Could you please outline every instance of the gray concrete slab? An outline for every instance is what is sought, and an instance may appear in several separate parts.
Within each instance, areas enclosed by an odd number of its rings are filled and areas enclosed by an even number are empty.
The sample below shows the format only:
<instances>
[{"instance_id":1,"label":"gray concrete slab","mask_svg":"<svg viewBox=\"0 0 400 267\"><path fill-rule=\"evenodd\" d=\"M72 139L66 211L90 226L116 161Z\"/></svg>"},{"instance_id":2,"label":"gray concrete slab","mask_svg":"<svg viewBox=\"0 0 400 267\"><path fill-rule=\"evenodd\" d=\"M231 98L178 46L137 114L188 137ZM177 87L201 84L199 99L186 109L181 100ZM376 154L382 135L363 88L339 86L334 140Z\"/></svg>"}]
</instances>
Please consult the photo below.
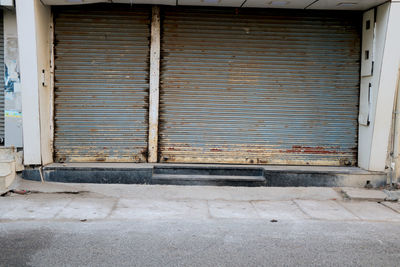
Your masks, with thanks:
<instances>
[{"instance_id":1,"label":"gray concrete slab","mask_svg":"<svg viewBox=\"0 0 400 267\"><path fill-rule=\"evenodd\" d=\"M22 219L35 220L52 219L60 213L73 199L72 197L68 197L56 195L49 195L41 194L39 195L33 195L17 196L9 199L7 204L2 201L0 205L6 205L11 207L7 212L0 214L0 219L7 220L15 220Z\"/></svg>"},{"instance_id":2,"label":"gray concrete slab","mask_svg":"<svg viewBox=\"0 0 400 267\"><path fill-rule=\"evenodd\" d=\"M342 192L350 199L352 200L369 201L384 201L387 197L387 196L382 190L366 189L362 188L358 188L344 187L346 188L342 188Z\"/></svg>"},{"instance_id":3,"label":"gray concrete slab","mask_svg":"<svg viewBox=\"0 0 400 267\"><path fill-rule=\"evenodd\" d=\"M55 219L72 219L85 220L104 219L109 216L117 202L117 199L103 198L76 197L56 215Z\"/></svg>"},{"instance_id":4,"label":"gray concrete slab","mask_svg":"<svg viewBox=\"0 0 400 267\"><path fill-rule=\"evenodd\" d=\"M30 181L19 178L13 188L50 193L75 192L89 192L103 196L119 198L150 199L159 199L182 200L191 199L212 200L216 199L238 201L268 200L279 201L298 199L329 200L339 200L343 197L335 191L335 189L327 187L234 187L194 186L151 185L119 184L82 184L47 182L43 183L34 181Z\"/></svg>"},{"instance_id":5,"label":"gray concrete slab","mask_svg":"<svg viewBox=\"0 0 400 267\"><path fill-rule=\"evenodd\" d=\"M8 218L6 217L9 212L15 209L22 208L25 206L27 206L29 204L26 200L25 198L21 197L18 199L15 198L17 197L1 197L0 200L0 219Z\"/></svg>"},{"instance_id":6,"label":"gray concrete slab","mask_svg":"<svg viewBox=\"0 0 400 267\"><path fill-rule=\"evenodd\" d=\"M397 211L395 212L400 213L400 203L398 202L381 202L381 204L393 210L393 211Z\"/></svg>"},{"instance_id":7,"label":"gray concrete slab","mask_svg":"<svg viewBox=\"0 0 400 267\"><path fill-rule=\"evenodd\" d=\"M400 198L400 190L383 190L383 191L387 196L386 200L389 201L398 201Z\"/></svg>"},{"instance_id":8,"label":"gray concrete slab","mask_svg":"<svg viewBox=\"0 0 400 267\"><path fill-rule=\"evenodd\" d=\"M394 211L378 203L374 202L340 202L344 207L363 220L374 221L385 221L400 222L400 215Z\"/></svg>"},{"instance_id":9,"label":"gray concrete slab","mask_svg":"<svg viewBox=\"0 0 400 267\"><path fill-rule=\"evenodd\" d=\"M139 220L182 219L186 218L203 219L249 219L293 221L318 219L323 220L380 220L399 223L399 214L382 205L370 202L344 202L334 188L315 188L293 187L277 188L259 187L255 188L243 187L184 186L128 185L78 184L46 183L22 181L17 188L47 192L45 193L33 193L29 195L12 195L0 198L0 220ZM391 206L392 210L398 206ZM79 194L69 194L74 192Z\"/></svg>"},{"instance_id":10,"label":"gray concrete slab","mask_svg":"<svg viewBox=\"0 0 400 267\"><path fill-rule=\"evenodd\" d=\"M231 201L219 201L208 201L209 211L211 218L234 218L236 219L241 218L260 218L260 217L251 203L247 202Z\"/></svg>"},{"instance_id":11,"label":"gray concrete slab","mask_svg":"<svg viewBox=\"0 0 400 267\"><path fill-rule=\"evenodd\" d=\"M24 190L33 191L31 192L52 193L61 193L65 192L72 193L77 193L84 190L80 189L80 188L79 184L59 183L53 182L44 182L44 183L36 181L32 181L23 179L18 175L15 180L13 184L10 187L10 189Z\"/></svg>"},{"instance_id":12,"label":"gray concrete slab","mask_svg":"<svg viewBox=\"0 0 400 267\"><path fill-rule=\"evenodd\" d=\"M111 197L90 193L71 194L47 193L46 194L14 195L0 198L0 220L127 220L182 219L186 218L203 219L253 219L293 221L315 219L344 221L349 220L400 222L400 214L393 211L399 208L398 203L384 203L386 206L373 202L348 202L328 200L323 200L265 201L230 200L212 199L160 199Z\"/></svg>"},{"instance_id":13,"label":"gray concrete slab","mask_svg":"<svg viewBox=\"0 0 400 267\"><path fill-rule=\"evenodd\" d=\"M296 220L309 219L310 217L300 210L298 206L292 201L254 201L252 203L256 210L256 211L260 217L269 220L279 220L277 221L286 220Z\"/></svg>"},{"instance_id":14,"label":"gray concrete slab","mask_svg":"<svg viewBox=\"0 0 400 267\"><path fill-rule=\"evenodd\" d=\"M323 187L257 187L253 188L241 187L228 187L227 190L230 196L230 197L225 200L247 201L268 200L281 201L297 199L304 199L327 200L337 200L342 199L342 196L336 192L333 188Z\"/></svg>"},{"instance_id":15,"label":"gray concrete slab","mask_svg":"<svg viewBox=\"0 0 400 267\"><path fill-rule=\"evenodd\" d=\"M304 200L295 200L295 202L303 212L304 212L312 218L316 219L327 220L358 220L360 219L348 211L343 207L334 201L326 201Z\"/></svg>"},{"instance_id":16,"label":"gray concrete slab","mask_svg":"<svg viewBox=\"0 0 400 267\"><path fill-rule=\"evenodd\" d=\"M207 205L206 201L167 201L169 200L161 201L153 200L153 201L138 199L120 199L115 208L110 215L108 219L142 219L146 220L151 219L167 219L182 218L205 219L209 218Z\"/></svg>"}]
</instances>

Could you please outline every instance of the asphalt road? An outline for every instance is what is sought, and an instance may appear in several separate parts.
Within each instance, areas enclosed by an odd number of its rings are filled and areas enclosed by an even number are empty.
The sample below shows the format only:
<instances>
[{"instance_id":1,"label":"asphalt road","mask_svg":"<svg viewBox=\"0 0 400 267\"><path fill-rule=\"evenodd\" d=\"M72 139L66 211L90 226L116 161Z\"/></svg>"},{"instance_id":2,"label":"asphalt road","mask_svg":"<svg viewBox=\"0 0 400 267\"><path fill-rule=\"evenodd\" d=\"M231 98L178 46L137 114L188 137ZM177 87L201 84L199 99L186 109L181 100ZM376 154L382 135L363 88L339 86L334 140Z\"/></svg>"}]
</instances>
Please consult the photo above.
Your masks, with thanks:
<instances>
[{"instance_id":1,"label":"asphalt road","mask_svg":"<svg viewBox=\"0 0 400 267\"><path fill-rule=\"evenodd\" d=\"M273 222L255 219L242 219L184 220L143 220L115 221L111 220L89 221L25 221L0 223L0 266L7 266L400 266L400 224L384 222L356 222L308 220L302 221L283 221Z\"/></svg>"}]
</instances>

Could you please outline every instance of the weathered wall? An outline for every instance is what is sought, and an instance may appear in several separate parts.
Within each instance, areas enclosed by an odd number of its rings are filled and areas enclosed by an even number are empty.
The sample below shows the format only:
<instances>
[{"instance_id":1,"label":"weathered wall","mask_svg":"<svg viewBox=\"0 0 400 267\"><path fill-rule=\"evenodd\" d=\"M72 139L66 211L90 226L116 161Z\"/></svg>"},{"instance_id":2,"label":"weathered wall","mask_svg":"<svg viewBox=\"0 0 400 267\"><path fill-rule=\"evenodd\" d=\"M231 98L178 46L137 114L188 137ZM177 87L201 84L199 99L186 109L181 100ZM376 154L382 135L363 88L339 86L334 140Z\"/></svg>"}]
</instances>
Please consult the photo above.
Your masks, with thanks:
<instances>
[{"instance_id":1,"label":"weathered wall","mask_svg":"<svg viewBox=\"0 0 400 267\"><path fill-rule=\"evenodd\" d=\"M398 72L400 60L400 36L398 33L400 22L400 2L393 2L390 6L384 52L382 58L381 75L379 81L379 87L376 99L376 107L375 120L371 146L370 170L383 170L387 163L390 132L392 121L393 108L396 89Z\"/></svg>"},{"instance_id":2,"label":"weathered wall","mask_svg":"<svg viewBox=\"0 0 400 267\"><path fill-rule=\"evenodd\" d=\"M20 55L20 66L22 90L23 131L24 151L24 165L46 164L52 162L51 139L52 134L51 123L51 118L52 100L51 102L52 91L50 84L50 30L51 16L50 7L43 5L40 0L16 0L17 21L19 53Z\"/></svg>"},{"instance_id":3,"label":"weathered wall","mask_svg":"<svg viewBox=\"0 0 400 267\"><path fill-rule=\"evenodd\" d=\"M17 26L15 10L4 9L4 46L5 92L5 147L13 146L18 147L23 147L22 136L22 100L21 91L20 74L18 48Z\"/></svg>"},{"instance_id":4,"label":"weathered wall","mask_svg":"<svg viewBox=\"0 0 400 267\"><path fill-rule=\"evenodd\" d=\"M388 152L392 119L392 115L397 78L397 72L399 64L400 52L400 37L396 32L400 23L400 2L391 2L377 7L376 14L376 24L374 46L374 67L373 76L361 77L361 92L365 91L364 87L371 83L369 110L370 125L360 125L359 130L359 166L365 169L375 171L384 171L388 166ZM368 101L368 98L360 97L360 108L366 105L361 101Z\"/></svg>"},{"instance_id":5,"label":"weathered wall","mask_svg":"<svg viewBox=\"0 0 400 267\"><path fill-rule=\"evenodd\" d=\"M49 6L43 5L41 1L37 0L35 2L35 11L36 35L38 71L39 82L38 86L39 92L40 127L41 160L43 165L53 162L51 137L52 137L52 122L51 110L53 109L52 94L53 89L50 82L50 58L51 52L50 47L51 39L51 10Z\"/></svg>"},{"instance_id":6,"label":"weathered wall","mask_svg":"<svg viewBox=\"0 0 400 267\"><path fill-rule=\"evenodd\" d=\"M36 33L37 35L35 12L35 0L17 0L16 4L18 39L20 62L21 84L22 97L23 129L24 157L24 164L26 165L41 164L40 128L39 115L38 65L37 56Z\"/></svg>"},{"instance_id":7,"label":"weathered wall","mask_svg":"<svg viewBox=\"0 0 400 267\"><path fill-rule=\"evenodd\" d=\"M360 115L364 112L368 113L370 123L367 125L360 124L359 129L359 157L358 161L360 167L368 170L370 167L372 138L375 119L376 105L376 101L379 85L380 74L384 47L384 43L386 38L387 22L390 8L390 4L388 3L378 7L376 11L376 19L374 43L373 53L374 65L373 75L364 77L361 77ZM371 82L371 89L367 88ZM363 95L367 95L364 99Z\"/></svg>"}]
</instances>

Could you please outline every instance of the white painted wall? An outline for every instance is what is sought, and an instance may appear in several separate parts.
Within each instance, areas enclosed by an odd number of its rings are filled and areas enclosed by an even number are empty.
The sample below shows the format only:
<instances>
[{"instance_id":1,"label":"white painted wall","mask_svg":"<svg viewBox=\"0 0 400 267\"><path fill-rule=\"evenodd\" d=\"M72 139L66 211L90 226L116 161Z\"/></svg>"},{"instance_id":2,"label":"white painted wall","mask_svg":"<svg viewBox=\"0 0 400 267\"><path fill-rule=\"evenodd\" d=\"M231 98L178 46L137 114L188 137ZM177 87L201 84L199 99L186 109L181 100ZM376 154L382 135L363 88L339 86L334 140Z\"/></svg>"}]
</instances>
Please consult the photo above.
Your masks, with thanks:
<instances>
[{"instance_id":1,"label":"white painted wall","mask_svg":"<svg viewBox=\"0 0 400 267\"><path fill-rule=\"evenodd\" d=\"M367 116L363 113L368 113L370 124L368 125L361 123L359 126L359 156L358 161L360 167L368 170L370 169L371 149L372 139L375 119L377 92L378 92L384 45L386 38L387 24L390 7L389 3L377 7L376 14L375 38L373 51L374 63L374 68L373 75L361 77L360 102L360 116ZM368 98L368 84L371 83L370 95Z\"/></svg>"},{"instance_id":2,"label":"white painted wall","mask_svg":"<svg viewBox=\"0 0 400 267\"><path fill-rule=\"evenodd\" d=\"M386 164L391 130L393 106L397 84L398 74L400 59L400 37L399 33L400 17L400 2L391 3L387 26L387 31L383 56L382 61L381 73L377 98L377 106L371 147L370 170L380 170L384 169Z\"/></svg>"},{"instance_id":3,"label":"white painted wall","mask_svg":"<svg viewBox=\"0 0 400 267\"><path fill-rule=\"evenodd\" d=\"M374 45L375 15L375 8L363 13L362 30L362 39L361 62L361 75L360 96L359 115L358 120L360 125L369 126L370 121L371 99L370 93L372 88L371 85L373 70ZM369 57L366 57L366 53L368 53ZM369 28L366 26L369 25Z\"/></svg>"},{"instance_id":4,"label":"white painted wall","mask_svg":"<svg viewBox=\"0 0 400 267\"><path fill-rule=\"evenodd\" d=\"M20 60L20 65L22 93L22 105L23 127L24 157L24 164L26 165L41 164L40 128L39 113L39 91L38 66L36 36L37 32L36 26L35 9L35 0L17 0L16 3L17 23L18 33L18 41Z\"/></svg>"},{"instance_id":5,"label":"white painted wall","mask_svg":"<svg viewBox=\"0 0 400 267\"><path fill-rule=\"evenodd\" d=\"M371 92L370 125L359 125L359 166L365 169L375 171L384 171L387 165L392 121L392 115L400 57L400 36L398 33L398 25L400 25L400 2L393 2L382 5L377 8L377 14L374 56L374 68L373 75L369 77L361 77L361 91L364 91L363 86L370 82L372 86ZM364 105L365 98L361 97L360 107Z\"/></svg>"},{"instance_id":6,"label":"white painted wall","mask_svg":"<svg viewBox=\"0 0 400 267\"><path fill-rule=\"evenodd\" d=\"M17 21L19 50L20 58L20 64L22 91L22 106L24 153L24 165L46 164L52 162L51 127L51 123L50 111L52 107L50 84L50 28L51 16L50 7L43 5L40 0L16 0ZM46 70L43 78L42 70Z\"/></svg>"}]
</instances>

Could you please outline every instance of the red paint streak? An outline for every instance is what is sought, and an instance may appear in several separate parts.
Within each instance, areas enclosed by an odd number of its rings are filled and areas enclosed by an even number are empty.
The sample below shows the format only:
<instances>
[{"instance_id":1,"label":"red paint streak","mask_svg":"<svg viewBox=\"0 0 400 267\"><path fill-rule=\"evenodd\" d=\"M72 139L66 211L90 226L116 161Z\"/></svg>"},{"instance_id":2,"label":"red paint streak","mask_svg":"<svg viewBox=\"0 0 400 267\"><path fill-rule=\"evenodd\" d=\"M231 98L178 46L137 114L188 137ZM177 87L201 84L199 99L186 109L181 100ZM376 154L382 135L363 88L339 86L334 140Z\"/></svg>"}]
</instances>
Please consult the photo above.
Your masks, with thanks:
<instances>
[{"instance_id":1,"label":"red paint streak","mask_svg":"<svg viewBox=\"0 0 400 267\"><path fill-rule=\"evenodd\" d=\"M292 149L285 150L281 150L280 152L287 153L296 153L315 154L338 154L341 153L336 150L327 150L333 148L315 147L297 146L292 146Z\"/></svg>"}]
</instances>

